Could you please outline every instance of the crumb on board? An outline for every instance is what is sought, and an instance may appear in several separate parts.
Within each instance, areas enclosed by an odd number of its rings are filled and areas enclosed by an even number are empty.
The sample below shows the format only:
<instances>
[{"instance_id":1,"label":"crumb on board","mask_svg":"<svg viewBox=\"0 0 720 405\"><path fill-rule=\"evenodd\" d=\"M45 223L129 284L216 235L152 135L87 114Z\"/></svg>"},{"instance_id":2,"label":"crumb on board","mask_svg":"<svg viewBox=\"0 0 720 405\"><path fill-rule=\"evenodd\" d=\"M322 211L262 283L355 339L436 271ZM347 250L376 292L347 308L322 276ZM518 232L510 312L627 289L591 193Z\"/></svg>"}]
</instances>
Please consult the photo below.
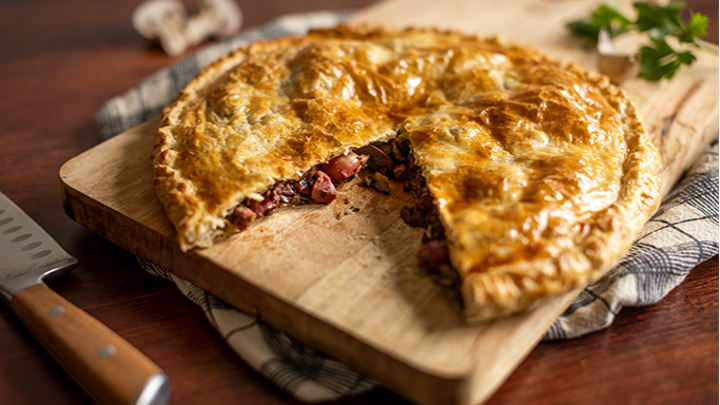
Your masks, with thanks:
<instances>
[{"instance_id":1,"label":"crumb on board","mask_svg":"<svg viewBox=\"0 0 720 405\"><path fill-rule=\"evenodd\" d=\"M367 186L374 188L379 191L386 194L390 194L390 187L388 182L388 178L379 172L376 172L372 174L365 177L364 181Z\"/></svg>"},{"instance_id":2,"label":"crumb on board","mask_svg":"<svg viewBox=\"0 0 720 405\"><path fill-rule=\"evenodd\" d=\"M337 220L339 220L343 217L360 211L360 208L359 208L352 206L346 206L339 212L335 216Z\"/></svg>"}]
</instances>

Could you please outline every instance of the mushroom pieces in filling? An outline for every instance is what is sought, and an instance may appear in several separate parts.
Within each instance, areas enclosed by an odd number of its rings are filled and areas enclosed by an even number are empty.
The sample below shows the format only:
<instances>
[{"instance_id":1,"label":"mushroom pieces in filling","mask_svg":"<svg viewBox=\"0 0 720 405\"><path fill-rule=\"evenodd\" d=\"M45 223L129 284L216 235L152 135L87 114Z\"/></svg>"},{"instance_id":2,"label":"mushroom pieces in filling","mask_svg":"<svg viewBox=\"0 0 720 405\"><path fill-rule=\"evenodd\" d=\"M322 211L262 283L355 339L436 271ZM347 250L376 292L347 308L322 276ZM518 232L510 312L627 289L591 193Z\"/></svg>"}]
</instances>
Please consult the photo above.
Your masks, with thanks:
<instances>
[{"instance_id":1,"label":"mushroom pieces in filling","mask_svg":"<svg viewBox=\"0 0 720 405\"><path fill-rule=\"evenodd\" d=\"M336 185L358 173L368 161L368 155L358 154L351 151L347 154L335 157L327 163L313 167L299 180L283 181L277 183L261 195L262 199L247 198L232 211L226 218L239 230L245 230L251 223L257 219L271 215L277 211L282 205L306 204L311 202L329 204L334 200L337 194Z\"/></svg>"},{"instance_id":2,"label":"mushroom pieces in filling","mask_svg":"<svg viewBox=\"0 0 720 405\"><path fill-rule=\"evenodd\" d=\"M419 170L414 164L414 159L409 141L404 138L393 138L390 142L370 144L334 158L327 163L313 167L299 180L285 181L277 183L263 194L261 200L247 199L237 206L228 216L228 220L240 230L245 230L254 220L274 214L280 206L313 203L330 204L337 196L336 185L356 175L363 169L370 173L364 183L385 193L389 192L388 179L403 181L403 188L415 197L415 206L402 208L401 216L408 225L427 229L423 237L423 245L418 254L419 266L429 273L438 276L439 283L447 285L459 285L458 275L451 266L443 228L431 195Z\"/></svg>"}]
</instances>

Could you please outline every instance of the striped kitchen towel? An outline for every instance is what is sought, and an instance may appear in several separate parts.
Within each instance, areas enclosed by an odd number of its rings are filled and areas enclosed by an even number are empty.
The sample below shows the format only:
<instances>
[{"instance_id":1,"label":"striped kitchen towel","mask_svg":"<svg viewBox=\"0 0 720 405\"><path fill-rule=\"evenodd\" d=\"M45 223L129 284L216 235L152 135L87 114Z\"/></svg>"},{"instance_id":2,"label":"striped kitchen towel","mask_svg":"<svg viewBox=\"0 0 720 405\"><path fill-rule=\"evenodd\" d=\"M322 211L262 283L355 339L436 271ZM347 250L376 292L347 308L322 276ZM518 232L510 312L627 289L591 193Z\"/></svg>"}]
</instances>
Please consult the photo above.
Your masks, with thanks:
<instances>
[{"instance_id":1,"label":"striped kitchen towel","mask_svg":"<svg viewBox=\"0 0 720 405\"><path fill-rule=\"evenodd\" d=\"M573 338L607 327L623 306L636 306L656 303L683 280L689 271L702 262L718 254L718 146L716 141L699 159L665 200L657 213L647 224L625 258L605 277L587 287L547 332L545 340L553 340ZM274 328L230 306L207 292L151 263L138 259L141 266L150 273L175 283L181 292L202 309L211 323L240 357L264 376L300 400L310 403L328 401L365 392L376 386L374 382L345 365L324 356ZM172 66L158 72L124 94L107 102L99 112L97 118L103 138L109 138L127 130L157 115L195 75L203 66L234 49L260 39L268 39L291 34L303 34L311 27L335 25L348 16L349 12L314 12L280 18L261 28L247 31L235 38L211 45Z\"/></svg>"}]
</instances>

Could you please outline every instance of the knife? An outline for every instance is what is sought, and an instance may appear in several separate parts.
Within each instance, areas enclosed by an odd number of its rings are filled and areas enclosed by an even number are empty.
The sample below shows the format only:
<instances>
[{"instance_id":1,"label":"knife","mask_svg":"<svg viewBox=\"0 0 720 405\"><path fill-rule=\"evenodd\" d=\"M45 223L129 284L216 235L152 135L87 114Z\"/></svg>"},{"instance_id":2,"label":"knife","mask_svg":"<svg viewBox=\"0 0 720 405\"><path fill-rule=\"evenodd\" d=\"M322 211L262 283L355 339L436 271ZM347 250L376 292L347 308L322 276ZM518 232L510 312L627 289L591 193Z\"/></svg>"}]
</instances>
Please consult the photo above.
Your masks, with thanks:
<instances>
[{"instance_id":1,"label":"knife","mask_svg":"<svg viewBox=\"0 0 720 405\"><path fill-rule=\"evenodd\" d=\"M77 266L78 261L62 249L50 235L0 191L0 295L55 359L90 397L100 404L115 405L162 405L168 402L170 395L170 382L166 374L142 353L107 327L51 290L45 283L55 279Z\"/></svg>"}]
</instances>

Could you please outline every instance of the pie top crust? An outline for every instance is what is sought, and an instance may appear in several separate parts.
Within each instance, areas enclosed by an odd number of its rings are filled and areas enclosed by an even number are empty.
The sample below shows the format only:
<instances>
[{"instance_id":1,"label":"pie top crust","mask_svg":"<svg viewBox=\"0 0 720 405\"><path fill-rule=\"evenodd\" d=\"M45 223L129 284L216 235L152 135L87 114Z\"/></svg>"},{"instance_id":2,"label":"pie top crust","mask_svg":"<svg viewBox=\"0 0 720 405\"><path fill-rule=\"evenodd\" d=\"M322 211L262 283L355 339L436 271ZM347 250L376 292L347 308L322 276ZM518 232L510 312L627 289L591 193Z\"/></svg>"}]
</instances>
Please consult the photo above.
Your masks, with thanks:
<instances>
[{"instance_id":1,"label":"pie top crust","mask_svg":"<svg viewBox=\"0 0 720 405\"><path fill-rule=\"evenodd\" d=\"M467 319L481 320L525 310L543 297L583 285L602 274L625 252L641 226L659 204L658 156L631 100L605 77L548 57L535 50L498 38L485 38L431 29L395 30L381 27L342 25L335 28L314 30L307 35L260 42L236 51L205 68L164 111L154 149L155 189L177 231L182 250L210 246L217 237L235 231L225 217L242 199L255 198L279 180L296 179L314 166L372 142L387 140L399 134L408 137L444 225L451 261L460 275Z\"/></svg>"}]
</instances>

